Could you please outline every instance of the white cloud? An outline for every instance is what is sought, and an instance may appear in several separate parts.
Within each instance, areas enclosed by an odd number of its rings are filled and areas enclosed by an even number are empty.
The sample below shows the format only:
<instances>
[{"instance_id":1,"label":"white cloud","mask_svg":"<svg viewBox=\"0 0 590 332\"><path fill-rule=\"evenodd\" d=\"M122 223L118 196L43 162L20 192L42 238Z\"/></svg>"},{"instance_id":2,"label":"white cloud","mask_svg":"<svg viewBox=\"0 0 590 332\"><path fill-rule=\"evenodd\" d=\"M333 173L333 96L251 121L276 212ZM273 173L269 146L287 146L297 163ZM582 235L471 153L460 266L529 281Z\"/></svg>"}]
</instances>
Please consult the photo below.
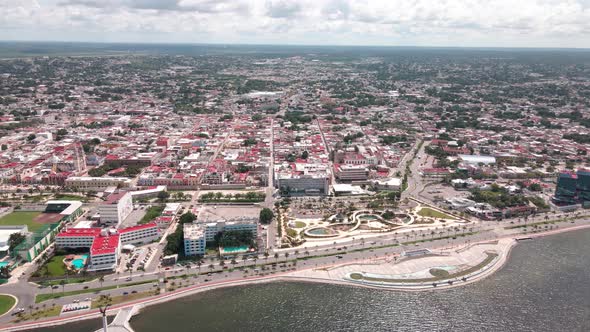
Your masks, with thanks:
<instances>
[{"instance_id":1,"label":"white cloud","mask_svg":"<svg viewBox=\"0 0 590 332\"><path fill-rule=\"evenodd\" d=\"M364 0L0 0L0 39L55 40L84 40L153 42L170 41L187 42L337 44L430 45L441 46L517 46L590 47L590 0L438 0L373 0L368 2Z\"/></svg>"}]
</instances>

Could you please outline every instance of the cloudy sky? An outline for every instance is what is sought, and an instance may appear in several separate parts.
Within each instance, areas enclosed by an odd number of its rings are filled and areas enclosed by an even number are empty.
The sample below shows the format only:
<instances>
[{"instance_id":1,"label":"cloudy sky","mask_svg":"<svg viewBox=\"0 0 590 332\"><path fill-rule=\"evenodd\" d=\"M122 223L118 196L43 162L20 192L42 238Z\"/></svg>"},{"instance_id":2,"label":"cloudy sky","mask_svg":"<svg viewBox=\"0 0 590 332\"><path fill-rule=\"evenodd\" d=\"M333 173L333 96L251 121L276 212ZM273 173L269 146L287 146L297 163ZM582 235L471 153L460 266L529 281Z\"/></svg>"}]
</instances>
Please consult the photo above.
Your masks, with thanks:
<instances>
[{"instance_id":1,"label":"cloudy sky","mask_svg":"<svg viewBox=\"0 0 590 332\"><path fill-rule=\"evenodd\" d=\"M0 0L0 40L40 40L63 41L227 43L285 44L456 46L590 47L590 0L350 0Z\"/></svg>"}]
</instances>

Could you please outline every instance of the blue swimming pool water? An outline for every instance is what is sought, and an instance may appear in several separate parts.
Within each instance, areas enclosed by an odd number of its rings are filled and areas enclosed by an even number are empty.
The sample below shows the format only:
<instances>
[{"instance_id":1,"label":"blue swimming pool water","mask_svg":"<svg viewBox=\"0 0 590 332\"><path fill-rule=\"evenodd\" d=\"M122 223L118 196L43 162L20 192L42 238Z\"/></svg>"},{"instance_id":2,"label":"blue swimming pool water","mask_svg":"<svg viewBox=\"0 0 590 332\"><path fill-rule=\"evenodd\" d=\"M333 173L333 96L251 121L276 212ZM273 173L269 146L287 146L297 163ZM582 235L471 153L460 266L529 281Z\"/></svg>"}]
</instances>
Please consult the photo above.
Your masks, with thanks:
<instances>
[{"instance_id":1,"label":"blue swimming pool water","mask_svg":"<svg viewBox=\"0 0 590 332\"><path fill-rule=\"evenodd\" d=\"M74 266L78 270L83 268L84 267L87 256L88 255L82 255L83 258L77 259L72 260L72 266Z\"/></svg>"},{"instance_id":2,"label":"blue swimming pool water","mask_svg":"<svg viewBox=\"0 0 590 332\"><path fill-rule=\"evenodd\" d=\"M311 229L308 231L310 234L317 235L326 235L331 233L325 228L313 228L315 229Z\"/></svg>"},{"instance_id":3,"label":"blue swimming pool water","mask_svg":"<svg viewBox=\"0 0 590 332\"><path fill-rule=\"evenodd\" d=\"M0 262L0 268L8 265L8 262Z\"/></svg>"},{"instance_id":4,"label":"blue swimming pool water","mask_svg":"<svg viewBox=\"0 0 590 332\"><path fill-rule=\"evenodd\" d=\"M246 246L240 246L238 247L224 247L223 250L224 253L228 253L243 252L248 250L248 247Z\"/></svg>"}]
</instances>

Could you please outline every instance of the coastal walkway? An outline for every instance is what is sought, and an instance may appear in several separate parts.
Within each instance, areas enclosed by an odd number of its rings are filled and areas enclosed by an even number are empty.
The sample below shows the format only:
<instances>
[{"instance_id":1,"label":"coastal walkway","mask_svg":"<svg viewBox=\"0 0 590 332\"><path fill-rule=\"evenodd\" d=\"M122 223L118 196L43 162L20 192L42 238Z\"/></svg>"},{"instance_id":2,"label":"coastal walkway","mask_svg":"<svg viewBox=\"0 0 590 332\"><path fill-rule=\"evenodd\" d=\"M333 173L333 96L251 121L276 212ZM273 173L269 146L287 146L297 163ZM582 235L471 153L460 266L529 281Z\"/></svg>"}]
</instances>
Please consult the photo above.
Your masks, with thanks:
<instances>
[{"instance_id":1,"label":"coastal walkway","mask_svg":"<svg viewBox=\"0 0 590 332\"><path fill-rule=\"evenodd\" d=\"M500 240L473 244L466 247L449 250L437 250L428 255L413 258L395 255L345 264L334 267L299 271L291 273L291 276L309 279L319 279L327 281L345 281L356 284L381 288L404 290L433 289L433 281L425 281L433 278L432 270L444 270L451 276L468 270L487 260L491 252L497 256L479 269L461 276L466 278L462 283L478 280L493 273L503 265L511 248L516 242L512 239L502 239ZM452 283L442 284L449 280L442 278L436 281L438 287L445 287L452 286ZM350 277L354 274L365 277L369 280L356 280ZM460 281L455 278L450 277L450 281ZM369 281L371 279L380 281Z\"/></svg>"},{"instance_id":2,"label":"coastal walkway","mask_svg":"<svg viewBox=\"0 0 590 332\"><path fill-rule=\"evenodd\" d=\"M130 326L129 321L134 314L139 310L138 305L132 307L128 307L120 309L113 321L108 325L107 330L110 332L134 332ZM102 328L95 332L102 332L103 330Z\"/></svg>"}]
</instances>

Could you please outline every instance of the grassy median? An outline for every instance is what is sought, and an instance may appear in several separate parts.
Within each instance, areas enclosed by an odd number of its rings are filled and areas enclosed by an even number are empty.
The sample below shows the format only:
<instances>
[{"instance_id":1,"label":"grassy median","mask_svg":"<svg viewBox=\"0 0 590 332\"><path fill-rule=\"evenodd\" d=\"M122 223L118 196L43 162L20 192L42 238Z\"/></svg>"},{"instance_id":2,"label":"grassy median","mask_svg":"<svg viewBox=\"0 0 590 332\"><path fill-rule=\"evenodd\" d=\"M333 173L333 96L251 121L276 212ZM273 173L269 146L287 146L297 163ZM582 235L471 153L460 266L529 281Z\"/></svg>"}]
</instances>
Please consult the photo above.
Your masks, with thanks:
<instances>
[{"instance_id":1,"label":"grassy median","mask_svg":"<svg viewBox=\"0 0 590 332\"><path fill-rule=\"evenodd\" d=\"M6 313L15 305L16 301L14 297L6 295L0 295L0 315L2 315Z\"/></svg>"},{"instance_id":2,"label":"grassy median","mask_svg":"<svg viewBox=\"0 0 590 332\"><path fill-rule=\"evenodd\" d=\"M97 288L92 288L72 291L62 292L57 292L44 294L40 294L36 295L35 299L35 303L39 303L53 299L69 296L91 293L120 288L129 287L140 285L144 284L157 282L157 279L153 279L151 280L141 281L130 283L125 284L108 286Z\"/></svg>"}]
</instances>

